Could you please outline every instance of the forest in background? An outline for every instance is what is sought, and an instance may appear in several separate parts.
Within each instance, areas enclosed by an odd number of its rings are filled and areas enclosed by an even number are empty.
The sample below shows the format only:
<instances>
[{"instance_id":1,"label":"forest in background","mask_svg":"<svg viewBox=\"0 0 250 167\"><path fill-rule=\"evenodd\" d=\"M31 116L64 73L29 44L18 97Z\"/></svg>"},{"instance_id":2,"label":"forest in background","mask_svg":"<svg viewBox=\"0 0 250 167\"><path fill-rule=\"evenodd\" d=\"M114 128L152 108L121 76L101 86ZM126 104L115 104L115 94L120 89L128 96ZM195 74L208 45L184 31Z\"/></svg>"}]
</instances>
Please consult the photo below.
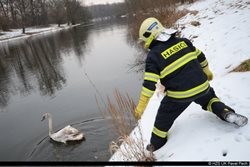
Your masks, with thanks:
<instances>
[{"instance_id":1,"label":"forest in background","mask_svg":"<svg viewBox=\"0 0 250 167\"><path fill-rule=\"evenodd\" d=\"M171 14L176 10L176 4L189 2L188 3L195 1L193 0L154 0L153 4L151 0L125 0L124 3L103 4L88 6L84 4L84 1L78 0L0 0L0 29L3 31L7 31L13 28L22 28L25 34L25 27L40 26L47 26L50 24L58 24L58 26L65 23L75 25L73 24L81 23L81 24L90 22L95 21L118 18L122 16L126 16L130 18L144 18L150 15L156 17L161 18ZM130 20L134 21L133 19Z\"/></svg>"}]
</instances>

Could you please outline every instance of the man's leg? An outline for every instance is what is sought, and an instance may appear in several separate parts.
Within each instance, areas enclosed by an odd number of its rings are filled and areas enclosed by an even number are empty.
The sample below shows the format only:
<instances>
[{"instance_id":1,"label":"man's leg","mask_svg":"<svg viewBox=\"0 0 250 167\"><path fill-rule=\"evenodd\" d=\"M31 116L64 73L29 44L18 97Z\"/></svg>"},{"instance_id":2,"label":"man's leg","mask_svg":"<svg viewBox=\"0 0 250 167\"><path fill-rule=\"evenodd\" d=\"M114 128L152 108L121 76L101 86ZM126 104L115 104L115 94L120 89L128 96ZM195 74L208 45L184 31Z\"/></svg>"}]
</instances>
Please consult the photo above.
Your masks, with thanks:
<instances>
[{"instance_id":1,"label":"man's leg","mask_svg":"<svg viewBox=\"0 0 250 167\"><path fill-rule=\"evenodd\" d=\"M247 117L244 116L236 113L235 112L232 108L226 105L222 102L219 99L216 95L213 89L214 88L210 88L209 92L205 95L195 100L196 103L201 105L204 110L207 110L212 112L218 116L218 117L227 122L233 123L239 126L243 126L247 124L248 120Z\"/></svg>"},{"instance_id":2,"label":"man's leg","mask_svg":"<svg viewBox=\"0 0 250 167\"><path fill-rule=\"evenodd\" d=\"M167 141L168 131L171 127L173 124L175 120L191 103L191 102L182 103L176 102L171 101L168 97L164 97L158 110L155 121L154 126L152 133L150 142L151 144L147 146L147 150L151 151L155 151L162 147Z\"/></svg>"}]
</instances>

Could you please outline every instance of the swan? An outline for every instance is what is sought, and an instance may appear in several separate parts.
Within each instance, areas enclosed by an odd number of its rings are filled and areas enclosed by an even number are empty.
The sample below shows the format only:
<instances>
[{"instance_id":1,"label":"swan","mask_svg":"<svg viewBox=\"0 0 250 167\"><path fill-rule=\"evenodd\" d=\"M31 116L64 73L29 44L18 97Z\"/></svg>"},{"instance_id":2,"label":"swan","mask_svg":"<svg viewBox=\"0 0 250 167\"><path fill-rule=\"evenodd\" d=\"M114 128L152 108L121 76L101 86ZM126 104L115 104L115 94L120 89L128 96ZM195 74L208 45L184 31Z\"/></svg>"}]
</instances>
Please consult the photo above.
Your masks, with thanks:
<instances>
[{"instance_id":1,"label":"swan","mask_svg":"<svg viewBox=\"0 0 250 167\"><path fill-rule=\"evenodd\" d=\"M49 133L49 137L53 140L57 142L65 143L65 145L67 141L79 141L85 139L85 137L84 133L81 132L73 127L72 127L69 125L68 125L62 129L54 133L53 134L52 125L52 119L51 114L47 112L48 113L43 114L41 122L42 120L43 122L46 118L48 119Z\"/></svg>"}]
</instances>

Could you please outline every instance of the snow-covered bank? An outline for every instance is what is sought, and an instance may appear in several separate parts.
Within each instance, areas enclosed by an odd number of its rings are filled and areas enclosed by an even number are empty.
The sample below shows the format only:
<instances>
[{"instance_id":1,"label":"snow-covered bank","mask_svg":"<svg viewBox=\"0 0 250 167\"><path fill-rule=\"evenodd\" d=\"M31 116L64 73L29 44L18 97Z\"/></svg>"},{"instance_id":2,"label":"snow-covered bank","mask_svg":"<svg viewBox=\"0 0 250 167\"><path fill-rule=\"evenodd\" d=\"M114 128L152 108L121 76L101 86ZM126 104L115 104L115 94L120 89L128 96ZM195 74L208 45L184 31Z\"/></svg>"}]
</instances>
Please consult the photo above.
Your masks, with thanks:
<instances>
[{"instance_id":1,"label":"snow-covered bank","mask_svg":"<svg viewBox=\"0 0 250 167\"><path fill-rule=\"evenodd\" d=\"M57 31L64 29L66 29L74 27L79 25L81 24L71 25L64 24L59 27L55 24L53 24L48 27L27 27L25 30L26 33L24 34L22 33L22 29L11 29L11 31L0 31L0 43L9 40L14 40L22 38L26 38L32 36L38 35L40 34L49 33Z\"/></svg>"},{"instance_id":2,"label":"snow-covered bank","mask_svg":"<svg viewBox=\"0 0 250 167\"><path fill-rule=\"evenodd\" d=\"M250 4L249 0L200 0L193 4L185 7L189 10L197 10L199 14L195 15L189 14L178 21L177 24L185 27L182 31L182 35L187 38L192 38L195 46L204 52L208 60L211 69L215 77L210 83L215 90L218 97L225 103L233 108L239 113L244 115L250 118L250 93L249 89L250 81L250 72L238 73L228 73L243 61L250 58L250 47L248 46L250 42ZM158 161L212 161L216 160L229 161L250 161L250 123L243 127L239 128L234 125L222 121L213 114L209 112L202 110L201 107L195 104L191 104L175 122L169 133L169 141L162 148L155 152L155 156ZM149 103L138 125L141 127L145 146L149 143L151 132L158 107L162 97L157 97L155 93ZM110 161L126 161L132 159L127 159L118 151L111 157ZM189 24L193 21L198 21L202 25L196 26ZM139 131L137 126L131 134L132 138Z\"/></svg>"}]
</instances>

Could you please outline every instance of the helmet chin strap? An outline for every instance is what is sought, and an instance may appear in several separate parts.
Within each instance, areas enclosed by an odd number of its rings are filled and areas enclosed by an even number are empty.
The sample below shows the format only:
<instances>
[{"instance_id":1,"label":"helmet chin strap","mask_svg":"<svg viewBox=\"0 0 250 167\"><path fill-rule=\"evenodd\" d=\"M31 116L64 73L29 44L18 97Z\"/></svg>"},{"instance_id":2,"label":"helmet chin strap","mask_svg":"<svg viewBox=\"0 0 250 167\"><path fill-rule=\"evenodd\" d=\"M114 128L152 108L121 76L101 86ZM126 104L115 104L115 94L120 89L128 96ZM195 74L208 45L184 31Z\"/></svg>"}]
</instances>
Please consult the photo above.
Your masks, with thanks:
<instances>
[{"instance_id":1,"label":"helmet chin strap","mask_svg":"<svg viewBox=\"0 0 250 167\"><path fill-rule=\"evenodd\" d=\"M144 48L147 49L148 49L153 41L154 40L159 36L161 32L155 32L151 34L148 38L144 45Z\"/></svg>"},{"instance_id":2,"label":"helmet chin strap","mask_svg":"<svg viewBox=\"0 0 250 167\"><path fill-rule=\"evenodd\" d=\"M150 45L155 38L155 35L151 34L148 39L145 43L144 48L147 49L148 49Z\"/></svg>"}]
</instances>

